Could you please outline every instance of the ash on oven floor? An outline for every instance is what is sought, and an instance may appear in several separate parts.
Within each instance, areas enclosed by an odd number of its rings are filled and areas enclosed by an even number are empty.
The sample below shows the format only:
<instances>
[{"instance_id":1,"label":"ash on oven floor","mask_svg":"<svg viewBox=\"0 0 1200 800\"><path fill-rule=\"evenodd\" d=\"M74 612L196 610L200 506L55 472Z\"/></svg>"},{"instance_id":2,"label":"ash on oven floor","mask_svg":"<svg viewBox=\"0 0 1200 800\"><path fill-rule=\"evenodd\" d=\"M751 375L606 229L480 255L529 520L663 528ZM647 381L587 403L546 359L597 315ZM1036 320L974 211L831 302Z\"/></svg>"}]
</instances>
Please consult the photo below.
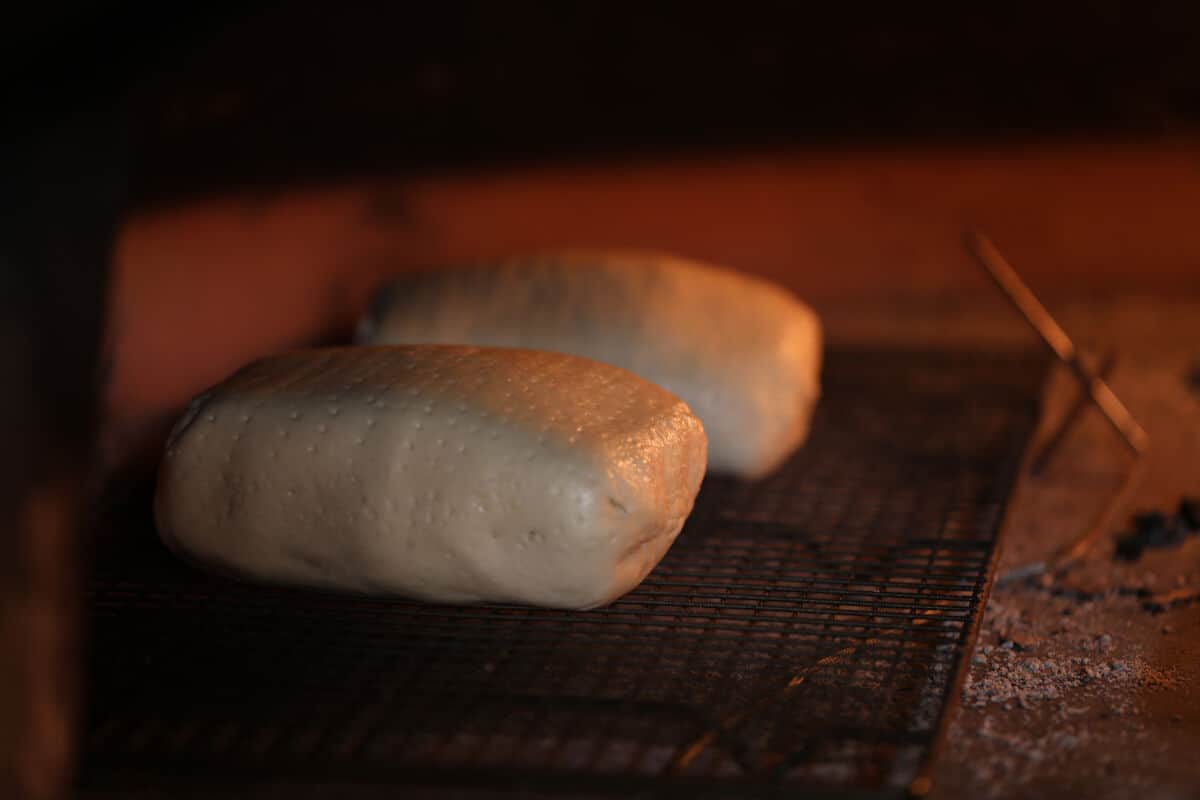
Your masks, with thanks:
<instances>
[{"instance_id":1,"label":"ash on oven floor","mask_svg":"<svg viewBox=\"0 0 1200 800\"><path fill-rule=\"evenodd\" d=\"M166 554L146 520L110 524L101 534L90 592L90 700L81 779L84 797L274 797L485 796L515 792L532 797L616 795L745 797L806 791L898 795L928 766L993 560L996 536L1023 451L1032 432L1046 362L1030 354L831 352L824 373L824 393L809 444L775 475L756 484L709 478L683 534L642 586L608 608L579 613L497 606L449 607L249 586L201 573Z\"/></svg>"}]
</instances>

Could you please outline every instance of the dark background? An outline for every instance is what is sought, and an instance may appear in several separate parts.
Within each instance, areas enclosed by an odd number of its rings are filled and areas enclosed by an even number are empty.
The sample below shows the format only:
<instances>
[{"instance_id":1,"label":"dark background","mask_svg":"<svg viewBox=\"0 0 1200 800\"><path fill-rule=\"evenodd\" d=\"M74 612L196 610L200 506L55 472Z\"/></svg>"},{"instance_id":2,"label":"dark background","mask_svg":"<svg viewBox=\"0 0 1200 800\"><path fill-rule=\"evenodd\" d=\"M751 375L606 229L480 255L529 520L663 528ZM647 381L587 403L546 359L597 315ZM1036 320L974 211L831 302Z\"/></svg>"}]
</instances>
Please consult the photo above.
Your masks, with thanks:
<instances>
[{"instance_id":1,"label":"dark background","mask_svg":"<svg viewBox=\"0 0 1200 800\"><path fill-rule=\"evenodd\" d=\"M168 4L65 2L18 6L0 30L10 132L32 134L72 109L89 107L126 114L135 146L133 201L150 203L249 181L297 181L354 169L422 169L438 166L832 142L996 139L1081 133L1121 135L1189 130L1200 116L1200 12L1192 2L1091 2L1019 3L980 9L974 4L918 9L909 4L697 3L322 3Z\"/></svg>"}]
</instances>

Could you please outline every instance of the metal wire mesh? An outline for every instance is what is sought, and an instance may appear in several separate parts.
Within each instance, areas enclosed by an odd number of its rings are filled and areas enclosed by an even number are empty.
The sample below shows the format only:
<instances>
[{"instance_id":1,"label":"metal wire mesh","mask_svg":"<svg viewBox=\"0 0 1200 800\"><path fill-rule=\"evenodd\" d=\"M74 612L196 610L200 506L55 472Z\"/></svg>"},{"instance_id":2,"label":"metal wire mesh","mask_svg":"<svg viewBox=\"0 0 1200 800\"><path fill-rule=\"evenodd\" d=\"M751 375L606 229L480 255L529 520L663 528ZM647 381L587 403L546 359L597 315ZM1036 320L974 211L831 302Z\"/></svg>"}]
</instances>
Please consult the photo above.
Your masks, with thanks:
<instances>
[{"instance_id":1,"label":"metal wire mesh","mask_svg":"<svg viewBox=\"0 0 1200 800\"><path fill-rule=\"evenodd\" d=\"M1002 511L1034 421L1044 362L1024 355L836 352L827 361L823 399L808 446L777 474L758 483L708 479L689 524L663 562L638 589L608 608L576 613L513 607L448 607L248 586L203 574L167 556L146 524L109 525L99 545L90 599L92 612L91 709L86 733L83 787L97 793L167 781L225 797L232 787L254 786L261 796L298 796L304 787L359 797L394 792L535 790L549 796L602 792L726 796L823 789L888 794L903 791L930 754L989 570Z\"/></svg>"}]
</instances>

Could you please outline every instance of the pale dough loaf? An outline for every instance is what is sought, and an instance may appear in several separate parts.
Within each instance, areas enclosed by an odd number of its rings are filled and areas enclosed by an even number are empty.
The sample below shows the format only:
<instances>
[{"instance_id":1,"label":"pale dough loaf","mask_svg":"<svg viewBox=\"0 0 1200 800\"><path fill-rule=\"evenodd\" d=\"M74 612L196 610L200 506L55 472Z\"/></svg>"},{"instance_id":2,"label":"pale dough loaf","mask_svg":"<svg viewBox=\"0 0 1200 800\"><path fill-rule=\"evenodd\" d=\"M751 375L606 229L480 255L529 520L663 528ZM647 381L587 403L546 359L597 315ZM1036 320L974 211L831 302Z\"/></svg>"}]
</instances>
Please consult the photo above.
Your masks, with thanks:
<instances>
[{"instance_id":1,"label":"pale dough loaf","mask_svg":"<svg viewBox=\"0 0 1200 800\"><path fill-rule=\"evenodd\" d=\"M382 288L360 330L360 341L372 343L450 343L520 347L571 353L620 366L680 396L702 420L709 438L709 469L750 477L767 475L804 442L819 393L822 331L814 313L787 291L768 282L728 270L672 257L632 253L564 252L402 277Z\"/></svg>"},{"instance_id":2,"label":"pale dough loaf","mask_svg":"<svg viewBox=\"0 0 1200 800\"><path fill-rule=\"evenodd\" d=\"M157 529L168 546L197 561L245 578L446 602L504 601L584 609L607 603L635 587L662 558L690 512L704 473L707 441L702 426L683 401L627 372L595 361L551 353L470 347L416 346L319 350L283 355L254 363L195 400L167 442L156 498Z\"/></svg>"}]
</instances>

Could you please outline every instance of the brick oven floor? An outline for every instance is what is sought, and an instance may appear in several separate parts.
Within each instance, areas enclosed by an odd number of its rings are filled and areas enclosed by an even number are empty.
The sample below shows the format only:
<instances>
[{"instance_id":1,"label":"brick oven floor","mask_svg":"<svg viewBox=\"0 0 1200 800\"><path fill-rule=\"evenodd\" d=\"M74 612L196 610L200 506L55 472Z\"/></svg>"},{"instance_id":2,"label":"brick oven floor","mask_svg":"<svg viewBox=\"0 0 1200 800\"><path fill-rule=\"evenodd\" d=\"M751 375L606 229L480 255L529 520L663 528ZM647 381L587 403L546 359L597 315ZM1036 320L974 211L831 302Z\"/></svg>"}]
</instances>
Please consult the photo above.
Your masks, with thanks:
<instances>
[{"instance_id":1,"label":"brick oven floor","mask_svg":"<svg viewBox=\"0 0 1200 800\"><path fill-rule=\"evenodd\" d=\"M1200 596L1200 536L1173 548L1149 551L1135 564L1113 561L1115 530L1095 547L1086 562L1052 585L1012 583L996 587L987 608L965 688L936 770L935 797L1192 797L1200 785L1200 604L1184 600L1159 611L1147 608L1146 595L1193 588ZM1116 347L1118 361L1111 383L1151 435L1154 447L1134 502L1115 522L1127 526L1133 510L1157 508L1173 513L1182 494L1200 495L1200 354L1200 298L1096 297L1047 303L1079 344L1096 353ZM1022 479L1002 552L999 573L1040 560L1081 532L1118 482L1130 458L1097 412L1088 410L1041 477ZM1033 341L1016 314L981 297L980 308L967 304L830 309L825 315L833 340L894 339L1009 345ZM1074 386L1065 373L1058 373L1048 387L1042 431L1073 401Z\"/></svg>"}]
</instances>

